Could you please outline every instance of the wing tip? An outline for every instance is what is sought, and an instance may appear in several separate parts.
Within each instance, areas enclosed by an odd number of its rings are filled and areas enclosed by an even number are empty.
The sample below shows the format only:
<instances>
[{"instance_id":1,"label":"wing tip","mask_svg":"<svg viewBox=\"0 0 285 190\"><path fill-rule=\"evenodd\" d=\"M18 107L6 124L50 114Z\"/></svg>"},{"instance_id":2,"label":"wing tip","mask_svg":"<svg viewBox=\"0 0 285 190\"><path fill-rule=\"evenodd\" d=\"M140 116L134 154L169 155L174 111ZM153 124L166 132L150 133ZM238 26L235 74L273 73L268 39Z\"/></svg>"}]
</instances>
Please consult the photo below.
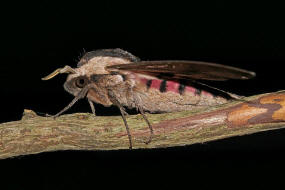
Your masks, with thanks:
<instances>
[{"instance_id":1,"label":"wing tip","mask_svg":"<svg viewBox=\"0 0 285 190\"><path fill-rule=\"evenodd\" d=\"M246 75L244 75L240 78L244 80L245 80L253 78L256 76L256 73L251 71L247 71Z\"/></svg>"}]
</instances>

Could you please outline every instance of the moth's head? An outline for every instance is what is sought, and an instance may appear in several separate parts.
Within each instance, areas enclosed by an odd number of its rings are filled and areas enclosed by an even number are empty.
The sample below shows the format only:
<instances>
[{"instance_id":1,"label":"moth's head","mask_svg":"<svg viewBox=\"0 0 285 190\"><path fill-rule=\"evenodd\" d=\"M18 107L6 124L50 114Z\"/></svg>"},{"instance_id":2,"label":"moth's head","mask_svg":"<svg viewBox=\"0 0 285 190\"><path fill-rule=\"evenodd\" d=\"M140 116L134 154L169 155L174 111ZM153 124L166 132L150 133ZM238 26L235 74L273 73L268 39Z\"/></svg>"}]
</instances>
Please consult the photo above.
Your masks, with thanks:
<instances>
[{"instance_id":1,"label":"moth's head","mask_svg":"<svg viewBox=\"0 0 285 190\"><path fill-rule=\"evenodd\" d=\"M59 74L64 73L68 74L66 81L64 84L64 89L71 94L75 96L88 84L89 84L89 80L87 76L78 71L78 69L74 69L69 66L65 66L64 68L60 68L56 70L47 76L41 79L44 80L48 80L54 77Z\"/></svg>"},{"instance_id":2,"label":"moth's head","mask_svg":"<svg viewBox=\"0 0 285 190\"><path fill-rule=\"evenodd\" d=\"M73 74L69 74L65 83L64 84L64 89L71 94L75 96L88 84L89 84L89 78L87 76L83 75Z\"/></svg>"},{"instance_id":3,"label":"moth's head","mask_svg":"<svg viewBox=\"0 0 285 190\"><path fill-rule=\"evenodd\" d=\"M104 68L109 65L120 64L131 62L135 62L139 60L138 58L128 52L118 48L116 49L105 49L88 52L84 55L82 57L78 63L76 68L72 68L69 66L65 66L64 68L60 68L56 70L46 77L42 78L44 80L48 80L54 77L59 74L64 73L68 74L66 82L64 83L64 87L66 91L75 96L88 84L90 84L91 75L100 75L109 74L109 72Z\"/></svg>"}]
</instances>

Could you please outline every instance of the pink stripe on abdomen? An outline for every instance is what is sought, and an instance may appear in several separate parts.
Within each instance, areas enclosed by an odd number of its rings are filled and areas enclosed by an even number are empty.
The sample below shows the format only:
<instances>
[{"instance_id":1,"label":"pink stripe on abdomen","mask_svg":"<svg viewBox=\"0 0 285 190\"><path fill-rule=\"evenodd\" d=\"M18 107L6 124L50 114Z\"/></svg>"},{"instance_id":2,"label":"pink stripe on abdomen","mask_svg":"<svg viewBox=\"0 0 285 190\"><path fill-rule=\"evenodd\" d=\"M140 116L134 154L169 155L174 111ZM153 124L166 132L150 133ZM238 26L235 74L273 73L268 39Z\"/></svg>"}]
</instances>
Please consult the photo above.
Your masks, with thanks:
<instances>
[{"instance_id":1,"label":"pink stripe on abdomen","mask_svg":"<svg viewBox=\"0 0 285 190\"><path fill-rule=\"evenodd\" d=\"M185 89L185 91L190 92L192 92L194 95L196 91L196 88L190 86L186 86Z\"/></svg>"},{"instance_id":2,"label":"pink stripe on abdomen","mask_svg":"<svg viewBox=\"0 0 285 190\"><path fill-rule=\"evenodd\" d=\"M179 89L178 91L179 87L180 84L176 82L171 81L167 81L167 88L166 86L167 91L171 91L177 93L179 93Z\"/></svg>"},{"instance_id":3,"label":"pink stripe on abdomen","mask_svg":"<svg viewBox=\"0 0 285 190\"><path fill-rule=\"evenodd\" d=\"M163 83L162 84L163 80L155 79L153 79L139 78L140 81L147 86L147 90L148 88L152 88L156 89L162 92L168 92L169 91L180 94L181 95L186 92L194 94L200 96L200 95L212 97L214 96L212 94L208 92L203 90L201 91L191 86L185 86L177 82L171 81L166 81L166 87L164 86L166 90L165 91L161 91L162 85L165 85L165 82Z\"/></svg>"},{"instance_id":4,"label":"pink stripe on abdomen","mask_svg":"<svg viewBox=\"0 0 285 190\"><path fill-rule=\"evenodd\" d=\"M155 80L152 80L150 88L160 89L160 87L162 80L158 80L154 79Z\"/></svg>"}]
</instances>

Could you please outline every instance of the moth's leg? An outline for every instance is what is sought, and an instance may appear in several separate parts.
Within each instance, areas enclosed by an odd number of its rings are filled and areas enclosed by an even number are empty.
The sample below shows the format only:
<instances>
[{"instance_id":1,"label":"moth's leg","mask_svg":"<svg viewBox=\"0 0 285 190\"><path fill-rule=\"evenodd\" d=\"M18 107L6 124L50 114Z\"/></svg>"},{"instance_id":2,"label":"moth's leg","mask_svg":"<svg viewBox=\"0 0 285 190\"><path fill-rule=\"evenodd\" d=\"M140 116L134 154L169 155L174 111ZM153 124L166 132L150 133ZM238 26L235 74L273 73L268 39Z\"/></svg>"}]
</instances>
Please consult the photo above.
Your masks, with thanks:
<instances>
[{"instance_id":1,"label":"moth's leg","mask_svg":"<svg viewBox=\"0 0 285 190\"><path fill-rule=\"evenodd\" d=\"M126 116L130 115L125 111L126 110L122 107L124 109L120 110L123 114L124 112L125 117Z\"/></svg>"},{"instance_id":2,"label":"moth's leg","mask_svg":"<svg viewBox=\"0 0 285 190\"><path fill-rule=\"evenodd\" d=\"M55 115L52 117L56 118L57 117L69 109L80 99L84 98L90 87L88 86L89 85L85 86L69 104L59 112Z\"/></svg>"},{"instance_id":3,"label":"moth's leg","mask_svg":"<svg viewBox=\"0 0 285 190\"><path fill-rule=\"evenodd\" d=\"M129 149L132 149L132 139L129 128L128 124L126 120L125 113L127 112L125 112L123 107L119 106L120 111L123 119L124 123L127 133L129 141Z\"/></svg>"},{"instance_id":4,"label":"moth's leg","mask_svg":"<svg viewBox=\"0 0 285 190\"><path fill-rule=\"evenodd\" d=\"M136 93L134 93L132 88L131 87L128 91L129 93L130 91L130 93L133 98L132 98L135 104L136 109L141 113L144 119L148 126L150 131L150 135L148 140L144 143L149 144L151 142L154 134L152 126L147 118L147 116L146 116L142 106L141 105L141 100L140 95L139 95Z\"/></svg>"},{"instance_id":5,"label":"moth's leg","mask_svg":"<svg viewBox=\"0 0 285 190\"><path fill-rule=\"evenodd\" d=\"M126 129L129 141L129 149L132 149L132 139L129 127L127 122L126 119L127 112L124 109L124 108L117 99L115 95L112 90L108 90L108 94L110 99L112 103L118 107L121 113L121 115L123 119L124 124Z\"/></svg>"},{"instance_id":6,"label":"moth's leg","mask_svg":"<svg viewBox=\"0 0 285 190\"><path fill-rule=\"evenodd\" d=\"M154 134L152 126L147 118L143 109L141 106L138 106L138 108L143 117L145 121L148 125L150 132L150 134L149 139L144 143L149 144L151 142Z\"/></svg>"},{"instance_id":7,"label":"moth's leg","mask_svg":"<svg viewBox=\"0 0 285 190\"><path fill-rule=\"evenodd\" d=\"M95 108L93 103L88 97L88 102L89 104L93 115L96 116Z\"/></svg>"}]
</instances>

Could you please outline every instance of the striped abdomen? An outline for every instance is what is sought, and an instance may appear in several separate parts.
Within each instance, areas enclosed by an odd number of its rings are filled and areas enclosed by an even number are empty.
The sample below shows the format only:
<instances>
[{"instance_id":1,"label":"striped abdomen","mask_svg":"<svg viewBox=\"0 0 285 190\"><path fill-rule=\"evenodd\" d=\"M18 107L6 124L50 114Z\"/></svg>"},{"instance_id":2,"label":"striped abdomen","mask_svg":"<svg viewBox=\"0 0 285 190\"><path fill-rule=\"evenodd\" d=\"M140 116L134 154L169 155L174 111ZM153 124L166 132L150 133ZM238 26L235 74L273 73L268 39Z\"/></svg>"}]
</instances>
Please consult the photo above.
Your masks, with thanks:
<instances>
[{"instance_id":1,"label":"striped abdomen","mask_svg":"<svg viewBox=\"0 0 285 190\"><path fill-rule=\"evenodd\" d=\"M210 93L203 90L200 90L191 86L186 86L177 82L157 79L150 79L142 77L137 78L144 88L144 95L139 94L144 109L153 112L171 112L189 110L197 109L215 105L220 104L226 103L228 100L219 96L215 96Z\"/></svg>"},{"instance_id":2,"label":"striped abdomen","mask_svg":"<svg viewBox=\"0 0 285 190\"><path fill-rule=\"evenodd\" d=\"M185 93L191 93L194 95L199 95L197 96L203 95L211 97L213 97L214 96L210 93L206 91L195 88L191 86L186 86L177 82L171 81L162 80L156 79L152 79L140 78L140 81L144 84L146 85L147 89L153 88L158 90L162 93L169 92L173 92L182 95Z\"/></svg>"}]
</instances>

